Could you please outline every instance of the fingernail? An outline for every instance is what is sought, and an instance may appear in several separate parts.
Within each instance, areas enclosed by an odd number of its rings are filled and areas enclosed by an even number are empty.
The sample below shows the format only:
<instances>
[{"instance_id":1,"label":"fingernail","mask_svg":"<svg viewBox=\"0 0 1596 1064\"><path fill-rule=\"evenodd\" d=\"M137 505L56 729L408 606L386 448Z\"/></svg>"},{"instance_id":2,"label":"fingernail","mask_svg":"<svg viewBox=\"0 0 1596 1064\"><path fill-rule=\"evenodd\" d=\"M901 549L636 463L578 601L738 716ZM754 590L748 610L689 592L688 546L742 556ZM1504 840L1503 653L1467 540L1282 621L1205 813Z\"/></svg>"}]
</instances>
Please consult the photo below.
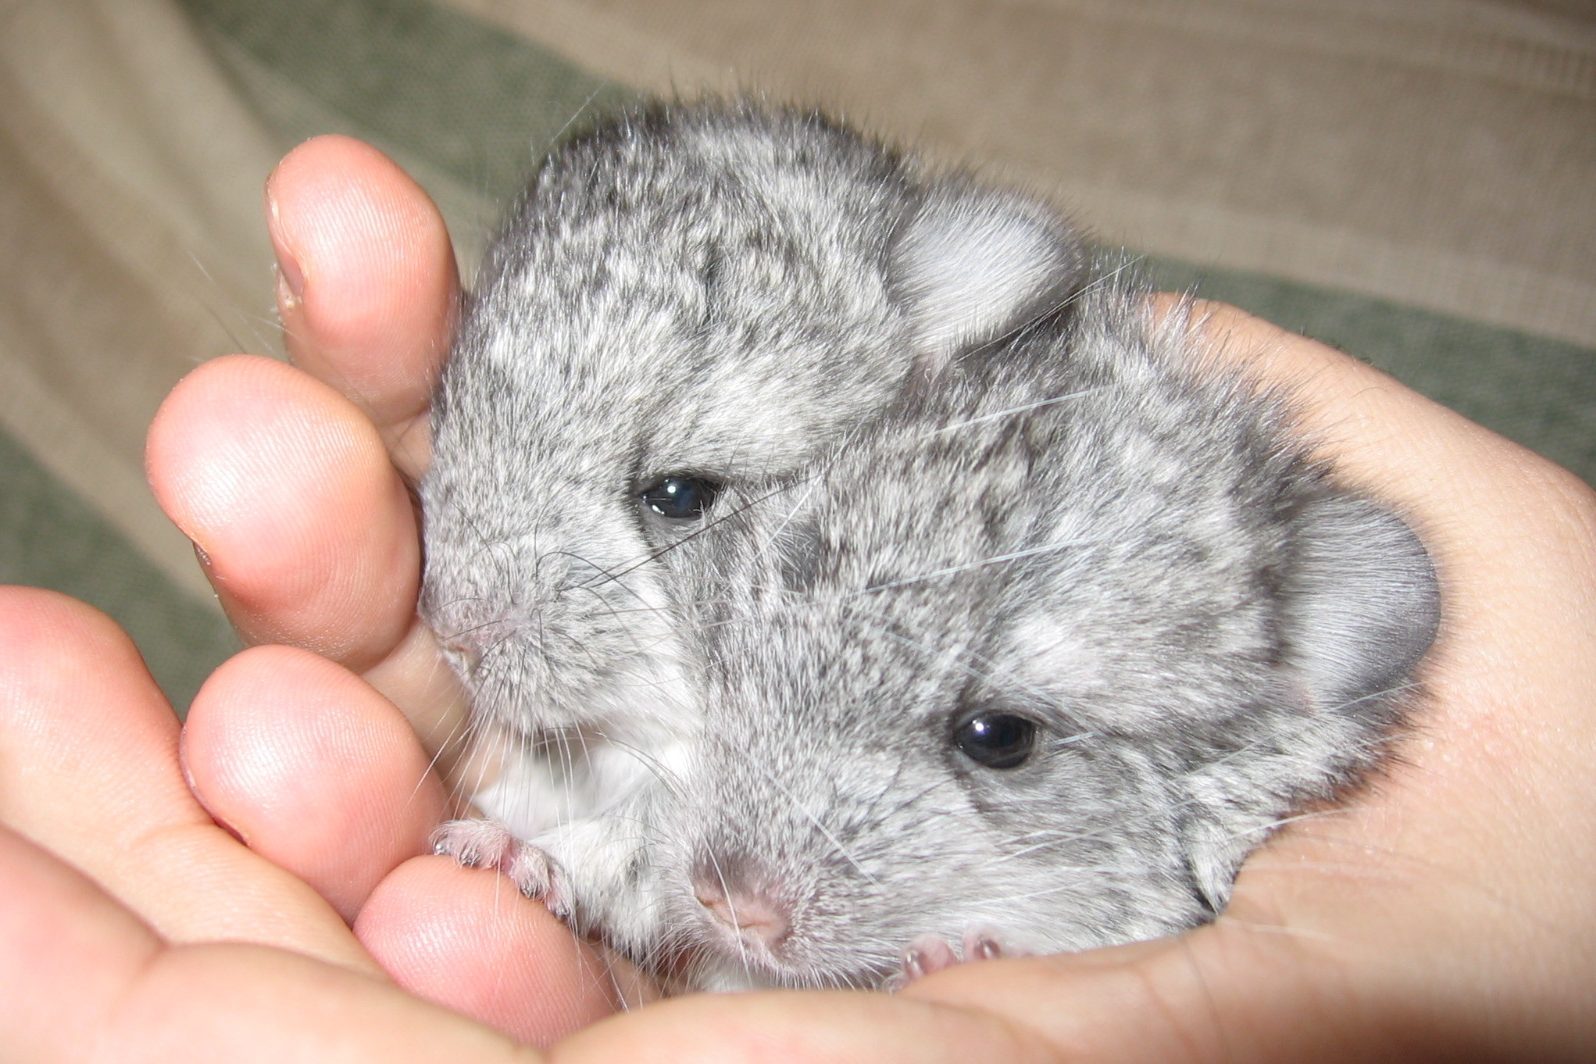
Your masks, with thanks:
<instances>
[{"instance_id":1,"label":"fingernail","mask_svg":"<svg viewBox=\"0 0 1596 1064\"><path fill-rule=\"evenodd\" d=\"M282 238L279 208L271 188L275 173L267 180L266 193L269 235L277 262L279 298L289 305L296 304L304 295L304 277L302 268Z\"/></svg>"},{"instance_id":2,"label":"fingernail","mask_svg":"<svg viewBox=\"0 0 1596 1064\"><path fill-rule=\"evenodd\" d=\"M287 313L299 305L299 296L290 285L288 277L279 263L274 269L275 281L275 293L280 312Z\"/></svg>"}]
</instances>

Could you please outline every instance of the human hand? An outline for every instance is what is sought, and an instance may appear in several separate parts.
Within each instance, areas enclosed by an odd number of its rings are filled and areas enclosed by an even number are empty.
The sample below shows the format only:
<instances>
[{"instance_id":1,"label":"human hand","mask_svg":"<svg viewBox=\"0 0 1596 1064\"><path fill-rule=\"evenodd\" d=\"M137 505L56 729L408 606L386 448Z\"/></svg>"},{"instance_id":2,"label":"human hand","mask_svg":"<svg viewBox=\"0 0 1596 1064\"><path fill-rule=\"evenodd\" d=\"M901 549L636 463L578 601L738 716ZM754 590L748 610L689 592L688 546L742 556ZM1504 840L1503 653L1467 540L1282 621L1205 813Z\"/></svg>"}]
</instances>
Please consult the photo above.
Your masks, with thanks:
<instances>
[{"instance_id":1,"label":"human hand","mask_svg":"<svg viewBox=\"0 0 1596 1064\"><path fill-rule=\"evenodd\" d=\"M382 154L358 142L330 136L309 142L287 156L267 182L267 218L280 266L278 301L292 367L260 357L234 356L208 362L182 381L159 411L150 431L147 462L152 488L174 522L191 538L227 614L246 643L282 645L245 654L224 666L195 700L183 742L195 789L208 810L260 853L317 888L401 984L536 1041L551 1037L543 1010L503 1004L519 991L507 972L565 963L564 976L589 997L565 1010L579 1019L614 1005L609 985L591 986L595 955L535 907L529 935L546 934L549 946L487 942L459 907L463 871L441 861L401 892L372 894L404 861L424 851L428 832L452 810L462 766L454 742L464 728L465 699L415 610L421 550L409 490L427 464L427 405L451 338L459 297L459 280L444 224L427 196ZM334 708L297 698L296 683L316 691L315 663L281 648L299 647L346 668ZM392 711L373 689L408 715L408 747L391 752L368 722ZM504 900L489 894L489 925L503 913ZM435 924L444 910L459 921L451 935ZM446 942L462 956L438 954Z\"/></svg>"},{"instance_id":2,"label":"human hand","mask_svg":"<svg viewBox=\"0 0 1596 1064\"><path fill-rule=\"evenodd\" d=\"M562 1048L574 1058L635 1053L753 1060L779 1047L789 1055L932 1059L957 1056L1305 1059L1383 1054L1556 1057L1590 1046L1582 1011L1592 972L1590 756L1593 748L1591 616L1596 589L1592 494L1563 472L1333 353L1224 310L1208 323L1229 333L1233 351L1260 352L1262 374L1313 388L1312 420L1331 438L1347 473L1406 503L1434 549L1448 595L1448 618L1428 676L1433 697L1401 764L1341 814L1288 827L1245 866L1230 910L1219 922L1176 939L1068 957L1017 959L956 967L895 994L794 994L682 998L584 1029ZM296 1051L390 1060L468 1052L484 1062L518 1053L504 1038L376 980L373 960L319 894L217 829L183 786L176 724L124 637L93 610L46 593L12 590L0 596L0 871L8 890L0 914L0 1028L23 1059L79 1059L98 1049L125 1059L278 1059ZM203 763L233 803L231 821L265 830L305 830L324 852L380 868L408 849L445 799L422 771L425 754L395 710L348 673L303 651L260 647L224 667L196 700L197 717L225 727L184 738L189 771ZM421 858L378 877L355 926L391 923L412 941L437 943L465 974L501 976L503 1016L544 1006L562 984L535 985L516 964L556 943L539 906L497 891L495 878ZM382 904L412 883L432 907ZM89 873L95 885L16 832Z\"/></svg>"},{"instance_id":3,"label":"human hand","mask_svg":"<svg viewBox=\"0 0 1596 1064\"><path fill-rule=\"evenodd\" d=\"M848 1039L880 1036L883 1053L953 1049L967 1036L1013 1039L1034 1049L1072 1048L1117 1056L1217 1049L1232 1056L1343 1055L1391 1046L1523 1052L1580 1036L1572 1006L1591 976L1594 931L1583 899L1595 836L1586 804L1594 729L1584 709L1592 684L1593 506L1588 489L1554 468L1337 354L1226 310L1208 322L1268 380L1295 382L1347 475L1408 507L1438 558L1449 615L1428 671L1433 699L1392 775L1342 814L1295 825L1248 862L1226 918L1180 939L1067 958L1036 958L954 969L896 996L802 995L674 1002L589 1031L577 1044L614 1045L655 1024L658 1049L697 1023L727 1034L729 1047L757 1033L801 1045L864 1046ZM284 445L237 428L282 398L269 390L219 418L216 442L248 496L224 496L185 528L207 549L232 614L245 632L314 647L366 673L429 734L439 718L417 709L459 703L417 695L423 684L442 677L402 600L373 558L400 558L415 532L382 494L358 494L382 479L366 430L316 432L339 418L289 420ZM257 483L324 452L341 457L316 470L331 484L307 504L290 494L276 500L309 513L354 499L394 535L322 521L283 537L284 517ZM189 761L203 795L202 764L223 775L232 758L251 757L278 765L279 778L306 780L293 753L271 754L281 735L258 727L253 755L245 742ZM223 820L259 819L252 843L267 853L283 822L261 780L240 786ZM341 342L322 345L330 379L356 381L337 359L382 350L348 342L384 321L379 314L345 319ZM289 833L279 860L331 895L336 893L301 840ZM434 372L441 343L397 349ZM309 565L311 594L270 594ZM257 517L263 544L236 535L238 514ZM193 440L178 433L165 457L176 467ZM366 236L378 248L392 230L378 224ZM152 444L151 475L160 487L162 461ZM308 313L315 285L308 283L297 309ZM362 912L360 888L339 906ZM215 378L220 399L240 382ZM238 547L263 549L273 568ZM416 438L393 430L375 440ZM926 1000L958 1007L923 1011Z\"/></svg>"},{"instance_id":4,"label":"human hand","mask_svg":"<svg viewBox=\"0 0 1596 1064\"><path fill-rule=\"evenodd\" d=\"M1344 479L1402 507L1432 553L1442 590L1442 630L1418 677L1428 688L1390 765L1341 808L1289 824L1243 865L1228 909L1215 924L1169 940L1080 955L956 969L909 992L970 1008L1006 1000L1010 1015L1040 1017L1058 1049L1121 1059L1360 1059L1371 1056L1542 1059L1589 1056L1596 1030L1580 1002L1596 982L1596 914L1586 900L1596 875L1596 768L1596 493L1570 473L1419 396L1374 369L1229 307L1199 306L1199 329L1219 356L1298 399L1304 427L1318 438Z\"/></svg>"},{"instance_id":5,"label":"human hand","mask_svg":"<svg viewBox=\"0 0 1596 1064\"><path fill-rule=\"evenodd\" d=\"M270 779L255 815L280 815L324 855L323 882L338 883L337 870L359 882L367 865L392 866L362 905L359 936L311 886L261 856L218 825L190 792L180 751L189 742L126 636L96 610L50 592L0 587L0 987L0 1045L6 1060L280 1060L298 1056L403 1059L509 1059L519 1053L508 1037L409 995L383 977L383 966L464 980L445 992L501 1028L538 1040L581 1026L615 1008L607 972L538 906L507 904L497 876L465 872L441 857L402 861L420 849L446 803L406 720L350 673L307 652L276 646L246 651L215 673L195 703L205 715L281 727L289 739L261 745L297 757L291 766L247 755L229 760L217 784L245 791ZM279 767L328 771L295 789L273 773Z\"/></svg>"}]
</instances>

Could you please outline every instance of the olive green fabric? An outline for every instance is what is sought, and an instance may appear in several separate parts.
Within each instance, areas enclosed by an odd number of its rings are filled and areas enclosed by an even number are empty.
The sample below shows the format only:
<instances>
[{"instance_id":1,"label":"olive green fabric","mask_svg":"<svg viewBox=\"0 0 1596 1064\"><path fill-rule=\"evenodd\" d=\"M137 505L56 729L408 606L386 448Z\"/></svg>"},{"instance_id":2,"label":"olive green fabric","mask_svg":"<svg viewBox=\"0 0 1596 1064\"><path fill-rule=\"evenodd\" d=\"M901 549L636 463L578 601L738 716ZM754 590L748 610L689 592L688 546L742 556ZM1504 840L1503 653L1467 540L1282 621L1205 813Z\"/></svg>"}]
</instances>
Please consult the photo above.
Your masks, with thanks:
<instances>
[{"instance_id":1,"label":"olive green fabric","mask_svg":"<svg viewBox=\"0 0 1596 1064\"><path fill-rule=\"evenodd\" d=\"M142 434L162 395L199 360L236 349L275 353L270 254L259 215L261 181L283 151L316 132L345 132L372 140L414 172L446 212L468 275L495 218L539 153L573 121L639 93L753 88L827 105L936 157L1034 188L1093 223L1106 240L1133 245L1159 283L1233 302L1383 366L1414 387L1591 478L1596 478L1596 22L1577 3L1433 0L1383 6L1358 0L1209 0L1199 10L1185 0L878 0L348 0L36 0L0 13L0 224L8 249L0 279L0 580L60 588L105 608L135 635L155 674L180 706L233 644L182 538L161 516L142 481Z\"/></svg>"},{"instance_id":2,"label":"olive green fabric","mask_svg":"<svg viewBox=\"0 0 1596 1064\"><path fill-rule=\"evenodd\" d=\"M0 434L0 468L4 469L0 502L0 582L48 586L86 602L115 617L143 651L151 671L176 706L185 708L215 664L237 649L237 641L221 617L196 597L175 592L169 580L135 549L115 527L52 477L12 440Z\"/></svg>"}]
</instances>

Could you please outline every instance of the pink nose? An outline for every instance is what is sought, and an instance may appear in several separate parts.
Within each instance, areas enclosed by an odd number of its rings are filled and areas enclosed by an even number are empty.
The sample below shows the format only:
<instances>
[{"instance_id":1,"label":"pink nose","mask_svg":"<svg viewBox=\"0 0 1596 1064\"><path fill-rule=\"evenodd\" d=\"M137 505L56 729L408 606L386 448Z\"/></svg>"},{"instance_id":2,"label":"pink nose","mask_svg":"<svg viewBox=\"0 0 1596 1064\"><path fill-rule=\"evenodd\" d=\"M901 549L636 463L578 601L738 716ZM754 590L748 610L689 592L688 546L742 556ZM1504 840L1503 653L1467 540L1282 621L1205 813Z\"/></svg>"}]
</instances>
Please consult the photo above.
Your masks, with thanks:
<instances>
[{"instance_id":1,"label":"pink nose","mask_svg":"<svg viewBox=\"0 0 1596 1064\"><path fill-rule=\"evenodd\" d=\"M458 666L468 674L474 672L480 663L483 651L482 645L476 641L465 637L453 637L442 641L443 648L454 656Z\"/></svg>"},{"instance_id":2,"label":"pink nose","mask_svg":"<svg viewBox=\"0 0 1596 1064\"><path fill-rule=\"evenodd\" d=\"M790 933L790 916L786 906L766 891L741 890L735 886L729 891L717 880L707 882L702 880L695 883L695 894L698 900L723 927L749 944L774 951Z\"/></svg>"}]
</instances>

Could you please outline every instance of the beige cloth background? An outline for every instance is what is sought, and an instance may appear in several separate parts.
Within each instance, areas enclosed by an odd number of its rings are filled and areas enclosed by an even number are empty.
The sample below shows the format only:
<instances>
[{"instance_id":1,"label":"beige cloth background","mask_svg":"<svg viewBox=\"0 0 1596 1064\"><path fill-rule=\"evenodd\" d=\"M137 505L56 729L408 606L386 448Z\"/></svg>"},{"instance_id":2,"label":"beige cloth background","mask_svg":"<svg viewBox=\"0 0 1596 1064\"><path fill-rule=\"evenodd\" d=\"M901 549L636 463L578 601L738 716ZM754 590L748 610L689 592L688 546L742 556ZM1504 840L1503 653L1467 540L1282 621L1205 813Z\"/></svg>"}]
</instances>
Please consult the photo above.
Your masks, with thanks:
<instances>
[{"instance_id":1,"label":"beige cloth background","mask_svg":"<svg viewBox=\"0 0 1596 1064\"><path fill-rule=\"evenodd\" d=\"M1077 208L1108 239L1158 254L1289 276L1591 345L1596 332L1596 3L1492 3L1484 0L993 0L989 2L685 0L449 0L454 6L546 42L599 73L657 91L707 84L822 100L866 121L1026 182Z\"/></svg>"}]
</instances>

